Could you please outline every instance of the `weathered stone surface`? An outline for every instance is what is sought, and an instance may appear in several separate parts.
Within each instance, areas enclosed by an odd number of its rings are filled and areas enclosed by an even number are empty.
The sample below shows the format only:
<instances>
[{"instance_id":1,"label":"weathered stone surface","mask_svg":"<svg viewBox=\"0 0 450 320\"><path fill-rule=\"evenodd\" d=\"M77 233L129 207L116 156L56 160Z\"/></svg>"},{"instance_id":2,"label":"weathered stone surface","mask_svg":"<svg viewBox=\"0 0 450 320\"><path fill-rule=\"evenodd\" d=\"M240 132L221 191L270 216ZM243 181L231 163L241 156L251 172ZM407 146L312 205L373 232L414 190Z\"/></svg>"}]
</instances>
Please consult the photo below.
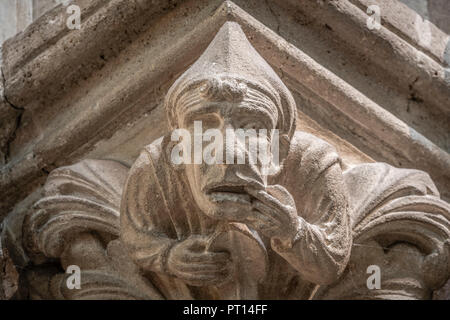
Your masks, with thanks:
<instances>
[{"instance_id":1,"label":"weathered stone surface","mask_svg":"<svg viewBox=\"0 0 450 320\"><path fill-rule=\"evenodd\" d=\"M45 196L37 202L24 223L24 246L36 265L55 258L64 269L73 264L81 268L81 289L73 291L65 286L67 274L59 273L34 278L28 276L34 297L73 299L93 298L146 299L431 299L433 291L442 287L450 276L450 206L440 199L438 191L427 173L418 170L398 169L384 163L360 164L343 171L340 155L329 144L313 135L296 130L297 110L293 96L275 72L251 45L237 22L226 22L200 58L176 80L167 93L164 103L170 128L195 138L195 122L201 120L205 129L215 129L224 136L227 129L255 128L279 131L280 162L251 162L252 155L242 142L229 139L214 152L213 163L191 163L191 141L183 141L184 164L174 160L175 143L170 132L146 146L130 169L115 161L87 160L52 171L45 185ZM384 270L380 289L372 290L366 285L367 267L374 265ZM231 162L219 161L225 150L227 155L230 148L234 150ZM242 152L246 161L242 164L234 162L237 152ZM267 138L270 146L274 135Z\"/></svg>"},{"instance_id":2,"label":"weathered stone surface","mask_svg":"<svg viewBox=\"0 0 450 320\"><path fill-rule=\"evenodd\" d=\"M364 38L359 34L366 17L353 9L345 14L359 16L357 25L339 26L349 18L334 14L334 6L318 7L309 3L287 7L287 3L263 5L259 2L219 1L165 3L148 8L139 3L115 1L108 6L101 2L79 2L84 16L81 30L74 32L64 28L65 11L57 8L44 16L23 33L5 44L7 96L16 107L25 109L16 137L10 144L11 161L3 170L0 189L8 194L9 202L4 204L5 212L26 192L43 183L45 174L56 167L73 163L74 159L95 150L96 144L105 142L125 124L143 124L142 114L161 113L161 101L175 75L181 72L200 54L219 27L226 19L239 21L245 32L250 34L252 43L265 59L286 77L285 81L307 101L298 105L299 109L315 122L337 134L371 157L397 166L418 168L429 172L447 198L448 168L448 113L440 110L449 103L434 103L432 99L447 99L448 92L445 88L425 99L425 94L441 87L439 78L423 81L423 92L415 86L421 86L423 77L417 71L415 60L407 58L422 55L402 39L389 37L388 29L381 34L369 33L372 42L353 48L334 41L337 29L339 36L347 39ZM445 69L436 62L430 62L432 68L423 72L443 74ZM380 43L377 55L371 54L372 50L357 55L360 49L372 47L372 43ZM396 54L390 42L400 48L409 48L405 56ZM294 20L309 16L312 23L298 24ZM106 19L108 15L114 16L123 11L123 20ZM121 156L117 160L130 162L132 156ZM114 32L125 26L131 29L125 33ZM127 146L137 156L139 147ZM320 16L316 16L319 8L327 9ZM379 68L387 61L391 61L388 67ZM43 43L57 43L49 48ZM333 31L323 26L328 22ZM20 48L27 38L25 50ZM432 61L425 54L424 61ZM281 13L285 19L276 19ZM157 138L156 129L151 138ZM167 130L162 123L160 130ZM56 22L50 27L49 20ZM111 39L106 42L97 39Z\"/></svg>"},{"instance_id":3,"label":"weathered stone surface","mask_svg":"<svg viewBox=\"0 0 450 320\"><path fill-rule=\"evenodd\" d=\"M11 299L16 293L18 289L18 283L19 273L16 268L13 261L9 255L7 248L3 247L2 241L0 241L0 300L6 300ZM0 232L2 232L2 229L0 225Z\"/></svg>"},{"instance_id":4,"label":"weathered stone surface","mask_svg":"<svg viewBox=\"0 0 450 320\"><path fill-rule=\"evenodd\" d=\"M0 68L0 164L5 165L6 164L9 152L9 144L14 137L14 132L16 129L20 120L21 111L11 106L6 100L4 93L4 89L3 84L4 80L2 72ZM0 66L1 68L1 59L0 61ZM1 52L1 46L0 49Z\"/></svg>"},{"instance_id":5,"label":"weathered stone surface","mask_svg":"<svg viewBox=\"0 0 450 320\"><path fill-rule=\"evenodd\" d=\"M176 1L74 0L82 11L80 31L66 28L67 13L62 5L44 14L26 30L4 43L0 103L0 149L2 156L0 187L0 218L5 216L2 239L10 269L22 272L21 286L16 292L15 273L8 270L9 297L40 299L93 299L91 290L69 290L63 270L72 264L82 267L82 288L97 288L97 298L143 299L201 298L390 299L441 299L447 295L444 284L449 275L449 237L450 162L449 101L447 34L432 25L431 42L425 45L415 30L417 13L398 1L381 1L382 27L371 31L366 27L368 0L321 1L194 0ZM173 165L170 136L175 128L191 129L185 120L199 116L206 127L235 126L247 119L251 126L280 129L281 157L284 161L277 174L264 174L261 166L219 166ZM368 290L366 267L377 264L382 270L381 290ZM182 109L195 101L211 109L188 117ZM207 269L201 259L214 262Z\"/></svg>"}]
</instances>

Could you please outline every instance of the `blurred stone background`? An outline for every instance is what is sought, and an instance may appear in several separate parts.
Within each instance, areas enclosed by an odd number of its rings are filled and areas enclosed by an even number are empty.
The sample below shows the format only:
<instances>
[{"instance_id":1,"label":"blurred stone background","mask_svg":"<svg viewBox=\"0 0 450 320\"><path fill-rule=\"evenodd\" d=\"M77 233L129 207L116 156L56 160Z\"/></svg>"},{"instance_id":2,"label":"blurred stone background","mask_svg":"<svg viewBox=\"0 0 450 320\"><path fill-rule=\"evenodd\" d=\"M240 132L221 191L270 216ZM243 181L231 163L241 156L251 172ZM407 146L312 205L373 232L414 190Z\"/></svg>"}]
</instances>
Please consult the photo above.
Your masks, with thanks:
<instances>
[{"instance_id":1,"label":"blurred stone background","mask_svg":"<svg viewBox=\"0 0 450 320\"><path fill-rule=\"evenodd\" d=\"M5 40L24 30L28 25L56 6L62 3L69 3L69 0L0 0L0 48ZM419 14L424 19L429 21L446 33L450 35L450 0L398 0ZM17 275L11 265L2 265L0 260L0 274L3 270L8 275L8 279L13 279L10 283L14 283ZM450 299L450 280L445 287L434 295L436 299ZM0 255L7 255L6 249L0 247ZM12 113L18 111L4 107ZM0 164L1 166L3 157L0 152ZM377 4L378 0L372 0L372 4ZM1 85L0 87L0 97L3 95ZM7 127L3 124L3 129L0 125L0 131ZM14 289L11 285L10 292L14 292ZM8 290L4 296L10 296ZM3 297L0 289L0 299ZM16 119L15 114L10 118ZM314 2L320 0L310 0ZM1 64L1 54L0 56L0 66ZM0 121L2 116L0 113ZM2 227L0 224L0 232Z\"/></svg>"},{"instance_id":2,"label":"blurred stone background","mask_svg":"<svg viewBox=\"0 0 450 320\"><path fill-rule=\"evenodd\" d=\"M63 2L63 0L0 0L0 44L8 38L13 36L17 33L22 31L33 21L40 17L44 13Z\"/></svg>"},{"instance_id":3,"label":"blurred stone background","mask_svg":"<svg viewBox=\"0 0 450 320\"><path fill-rule=\"evenodd\" d=\"M70 1L58 0L0 0L0 46L3 41L19 32L23 31L30 23L38 18L44 13L61 3ZM427 19L449 35L450 33L450 0L399 0L421 15L423 19ZM377 0L372 1L375 5Z\"/></svg>"},{"instance_id":4,"label":"blurred stone background","mask_svg":"<svg viewBox=\"0 0 450 320\"><path fill-rule=\"evenodd\" d=\"M448 34L450 34L450 0L399 0L405 4L409 7L414 10L422 16L422 18L428 20L444 31Z\"/></svg>"}]
</instances>

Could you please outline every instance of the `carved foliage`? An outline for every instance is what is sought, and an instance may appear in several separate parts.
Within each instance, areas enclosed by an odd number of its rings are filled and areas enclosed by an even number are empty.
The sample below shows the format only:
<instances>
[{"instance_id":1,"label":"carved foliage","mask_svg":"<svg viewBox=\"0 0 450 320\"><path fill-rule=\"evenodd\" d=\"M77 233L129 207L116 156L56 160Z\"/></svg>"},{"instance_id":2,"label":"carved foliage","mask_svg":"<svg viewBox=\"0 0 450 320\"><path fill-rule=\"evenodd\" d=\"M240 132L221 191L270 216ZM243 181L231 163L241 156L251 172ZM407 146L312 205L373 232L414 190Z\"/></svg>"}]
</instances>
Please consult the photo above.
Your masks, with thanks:
<instances>
[{"instance_id":1,"label":"carved foliage","mask_svg":"<svg viewBox=\"0 0 450 320\"><path fill-rule=\"evenodd\" d=\"M157 299L161 297L139 273L118 241L113 240L119 236L119 215L120 199L128 168L114 161L92 160L85 160L72 166L56 169L50 174L45 186L45 197L37 202L24 224L25 246L29 253L41 253L49 258L59 258L62 268L66 269L69 265L78 265L81 270L81 290L69 290L66 281L70 275L63 272L35 269L31 269L28 278L32 298L71 299ZM36 264L44 261L34 256Z\"/></svg>"},{"instance_id":2,"label":"carved foliage","mask_svg":"<svg viewBox=\"0 0 450 320\"><path fill-rule=\"evenodd\" d=\"M25 233L29 236L25 244L27 248L33 251L39 251L50 257L59 257L67 244L73 236L86 230L95 231L106 237L117 237L119 233L119 210L121 193L128 169L117 162L98 160L86 160L69 167L62 167L51 172L45 185L45 197L35 204L33 214L29 216L25 224Z\"/></svg>"},{"instance_id":3,"label":"carved foliage","mask_svg":"<svg viewBox=\"0 0 450 320\"><path fill-rule=\"evenodd\" d=\"M351 259L345 274L337 284L319 290L315 298L338 299L342 298L383 299L430 299L432 291L442 286L450 275L450 206L439 198L439 193L427 173L418 170L398 169L383 163L359 165L345 173L348 188L352 206L352 219L354 243ZM377 290L369 290L366 281L368 277L366 270L369 265L378 265L381 271L381 288Z\"/></svg>"},{"instance_id":4,"label":"carved foliage","mask_svg":"<svg viewBox=\"0 0 450 320\"><path fill-rule=\"evenodd\" d=\"M72 166L56 169L50 175L45 186L45 196L35 204L24 224L24 245L36 264L56 260L62 270L75 263L82 269L82 290L68 290L65 284L67 276L59 270L30 281L34 297L46 297L62 299L136 299L194 298L188 285L168 272L165 260L173 247L192 234L212 237L208 250L230 250L235 271L234 278L220 285L206 288L205 292L212 297L232 299L259 298L258 286L272 267L266 249L277 247L269 243L273 238L264 243L260 236L244 224L229 223L213 214L207 217L199 206L200 202L189 196L187 186L192 189L196 184L175 180L172 169L153 143L131 170L114 161L84 160ZM316 188L290 188L299 191L293 196L309 198L311 223L293 211L295 205L289 206L292 219L283 224L285 231L301 217L302 233L294 243L279 243L276 257L282 268L289 262L288 270L298 274L309 268L308 290L316 283L331 283L347 264L348 249L339 265L340 269L326 282L320 281L329 267L336 265L326 249L350 248L346 192L349 196L353 245L350 261L342 277L336 283L326 286L316 286L312 299L338 299L351 298L388 299L403 298L422 299L430 297L432 291L440 287L449 276L450 206L439 198L439 194L427 173L415 170L398 169L385 164L377 163L357 166L344 173L344 185L340 167L328 178L323 178ZM186 109L199 101L198 85L208 79L221 79L201 89L200 96L236 102L246 99L246 109L260 109L276 116L276 127L282 129L285 144L290 144L295 131L296 110L295 103L287 88L272 69L250 44L238 24L226 23L200 59L177 80L169 91L165 101L170 125L177 128L180 102ZM338 156L331 152L310 151L310 157L304 155L299 143L293 153L295 162L287 174L295 173L288 183L300 185L299 174L304 170L312 185L332 166L338 165ZM366 267L372 264L379 265L383 272L381 290L372 291L366 287ZM326 238L332 225L345 226L345 243ZM323 216L343 217L332 223L323 220L322 228L315 224ZM130 191L123 197L121 226L119 220L122 192L128 174L127 187ZM196 255L181 253L182 265ZM322 143L313 136L310 150ZM209 175L220 178L223 166ZM303 251L308 252L309 259L296 259ZM218 193L237 191L228 185ZM300 243L300 254L289 250ZM229 169L227 177L240 177ZM245 86L235 84L236 78L244 81ZM207 203L200 190L196 196ZM247 190L245 185L238 185L239 191ZM134 256L126 249L135 247ZM132 208L133 215L128 216L128 206ZM301 237L309 235L310 244ZM341 200L340 205L335 205L334 198Z\"/></svg>"}]
</instances>

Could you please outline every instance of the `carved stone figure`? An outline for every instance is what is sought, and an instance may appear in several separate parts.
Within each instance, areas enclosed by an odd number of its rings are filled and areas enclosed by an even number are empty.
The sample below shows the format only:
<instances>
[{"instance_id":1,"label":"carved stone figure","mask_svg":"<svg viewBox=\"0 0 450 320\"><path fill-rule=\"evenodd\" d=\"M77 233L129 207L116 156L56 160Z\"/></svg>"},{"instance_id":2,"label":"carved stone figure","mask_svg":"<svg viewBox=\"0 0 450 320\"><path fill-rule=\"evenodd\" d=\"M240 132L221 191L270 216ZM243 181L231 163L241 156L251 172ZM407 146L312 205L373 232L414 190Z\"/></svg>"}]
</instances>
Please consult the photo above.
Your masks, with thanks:
<instances>
[{"instance_id":1,"label":"carved stone figure","mask_svg":"<svg viewBox=\"0 0 450 320\"><path fill-rule=\"evenodd\" d=\"M394 299L402 298L426 299L447 280L450 274L450 206L439 198L439 193L427 174L418 170L398 169L383 163L359 165L344 171L338 154L332 146L311 134L296 130L296 106L292 95L275 72L251 45L237 23L226 22L203 54L172 86L166 96L165 105L171 129L183 129L195 136L194 123L201 120L203 130L217 129L224 134L227 129L279 130L279 163L271 163L272 169L266 173L261 162L175 164L171 158L174 142L170 133L146 146L131 168L110 160L84 160L74 165L57 169L50 174L45 187L45 195L27 217L24 227L24 244L35 265L28 273L32 298L83 299L87 298L152 299ZM81 290L67 289L65 270L71 264L81 268ZM370 290L366 284L367 268L377 264L383 271L380 289ZM244 154L246 161L251 156L245 145L225 142L224 152L231 148ZM38 267L56 260L61 267L52 269ZM273 145L258 135L258 145Z\"/></svg>"}]
</instances>

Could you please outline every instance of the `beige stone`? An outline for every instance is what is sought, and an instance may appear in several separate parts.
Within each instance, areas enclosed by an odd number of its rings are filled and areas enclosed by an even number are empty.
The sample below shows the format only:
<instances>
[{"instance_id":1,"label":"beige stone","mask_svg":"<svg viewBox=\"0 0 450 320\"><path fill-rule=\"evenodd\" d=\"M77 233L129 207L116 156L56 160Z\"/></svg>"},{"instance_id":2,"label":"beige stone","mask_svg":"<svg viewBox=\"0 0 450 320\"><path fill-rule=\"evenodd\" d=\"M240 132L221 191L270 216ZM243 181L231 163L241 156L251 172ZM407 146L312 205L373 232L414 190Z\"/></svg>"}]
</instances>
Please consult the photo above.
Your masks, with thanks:
<instances>
[{"instance_id":1,"label":"beige stone","mask_svg":"<svg viewBox=\"0 0 450 320\"><path fill-rule=\"evenodd\" d=\"M430 299L445 298L449 275L450 191L449 81L445 49L449 36L437 28L431 27L432 42L425 47L412 28L416 13L396 0L391 6L380 0L383 24L379 30L367 30L366 0L321 1L208 1L74 0L82 11L80 31L66 28L66 9L59 5L2 46L2 81L0 85L0 149L2 153L0 217L3 217L1 266L9 265L0 282L12 289L1 298L62 299ZM178 146L170 137L177 128L192 133L194 120L203 120L203 129L250 128L279 129L278 143L281 163L271 162L268 170L261 162L240 164L181 164L173 162L172 151ZM81 269L81 289L68 288L65 270L74 264ZM368 267L377 266L381 271L381 289L368 288ZM266 143L263 137L249 137L250 141ZM18 288L16 270L23 270ZM253 155L241 149L247 160Z\"/></svg>"},{"instance_id":2,"label":"beige stone","mask_svg":"<svg viewBox=\"0 0 450 320\"><path fill-rule=\"evenodd\" d=\"M439 198L439 193L427 174L417 170L397 169L384 163L360 164L343 172L340 158L331 146L315 136L295 130L296 112L295 101L286 86L251 45L237 23L226 22L201 57L173 84L166 96L165 105L171 129L182 128L194 134L192 123L200 118L207 125L216 119L223 129L264 123L263 129L280 129L281 166L267 175L258 164L174 164L172 153L174 146L170 133L146 146L130 169L113 161L85 160L75 165L54 170L45 184L45 197L38 201L25 222L24 237L27 250L35 255L37 264L39 255L60 259L63 269L75 264L81 268L81 290L73 291L65 287L67 275L57 273L51 277L50 290L30 277L30 285L41 297L70 299L89 298L94 285L97 298L196 299L425 299L444 284L450 274L449 264L450 206ZM366 287L365 270L372 264L383 264L383 290L372 291ZM371 256L362 253L370 248ZM251 156L244 151L247 160Z\"/></svg>"}]
</instances>

